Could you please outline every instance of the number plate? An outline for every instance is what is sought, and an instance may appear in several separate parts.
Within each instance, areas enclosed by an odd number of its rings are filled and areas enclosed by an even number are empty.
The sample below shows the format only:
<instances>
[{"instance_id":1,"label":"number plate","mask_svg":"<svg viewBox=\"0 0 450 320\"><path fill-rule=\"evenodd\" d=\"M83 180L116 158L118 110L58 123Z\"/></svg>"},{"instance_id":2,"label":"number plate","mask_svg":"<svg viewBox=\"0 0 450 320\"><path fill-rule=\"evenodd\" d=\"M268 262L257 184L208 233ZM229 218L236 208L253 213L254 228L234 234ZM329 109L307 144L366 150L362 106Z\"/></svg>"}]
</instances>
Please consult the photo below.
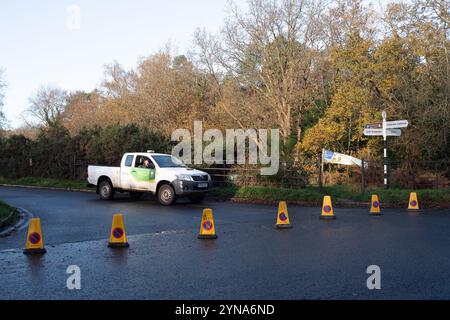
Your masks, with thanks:
<instances>
[{"instance_id":1,"label":"number plate","mask_svg":"<svg viewBox=\"0 0 450 320\"><path fill-rule=\"evenodd\" d=\"M207 188L208 187L208 183L198 183L197 187L200 188Z\"/></svg>"}]
</instances>

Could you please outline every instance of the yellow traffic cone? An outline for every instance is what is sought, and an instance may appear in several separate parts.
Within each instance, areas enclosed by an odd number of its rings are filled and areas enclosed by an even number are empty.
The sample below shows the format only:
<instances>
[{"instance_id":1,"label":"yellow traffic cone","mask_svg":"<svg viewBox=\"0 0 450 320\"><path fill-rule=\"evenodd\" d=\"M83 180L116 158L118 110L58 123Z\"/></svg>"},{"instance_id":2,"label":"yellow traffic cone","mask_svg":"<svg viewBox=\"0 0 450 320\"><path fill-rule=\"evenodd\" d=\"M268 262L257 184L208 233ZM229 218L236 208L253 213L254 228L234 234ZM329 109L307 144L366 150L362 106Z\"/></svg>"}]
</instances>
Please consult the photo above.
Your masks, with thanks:
<instances>
[{"instance_id":1,"label":"yellow traffic cone","mask_svg":"<svg viewBox=\"0 0 450 320\"><path fill-rule=\"evenodd\" d=\"M42 254L46 253L46 248L45 250L42 234L40 220L39 218L31 218L27 235L26 246L22 253L27 254Z\"/></svg>"},{"instance_id":2,"label":"yellow traffic cone","mask_svg":"<svg viewBox=\"0 0 450 320\"><path fill-rule=\"evenodd\" d=\"M288 214L287 205L285 201L281 201L279 202L277 220L275 227L281 229L293 228L292 227L290 223L289 215Z\"/></svg>"},{"instance_id":3,"label":"yellow traffic cone","mask_svg":"<svg viewBox=\"0 0 450 320\"><path fill-rule=\"evenodd\" d=\"M378 216L383 214L381 212L380 202L378 196L379 195L374 194L372 195L371 204L370 215Z\"/></svg>"},{"instance_id":4,"label":"yellow traffic cone","mask_svg":"<svg viewBox=\"0 0 450 320\"><path fill-rule=\"evenodd\" d=\"M417 194L416 192L411 192L410 195L409 201L408 210L412 210L416 211L421 209L419 209L419 204Z\"/></svg>"},{"instance_id":5,"label":"yellow traffic cone","mask_svg":"<svg viewBox=\"0 0 450 320\"><path fill-rule=\"evenodd\" d=\"M212 209L208 208L204 209L201 222L200 231L199 236L198 234L198 239L216 239L217 237L215 230L215 225L214 220L213 213Z\"/></svg>"},{"instance_id":6,"label":"yellow traffic cone","mask_svg":"<svg viewBox=\"0 0 450 320\"><path fill-rule=\"evenodd\" d=\"M336 219L336 217L334 214L334 213L330 196L324 196L323 204L322 209L322 213L320 219L325 220L329 220Z\"/></svg>"},{"instance_id":7,"label":"yellow traffic cone","mask_svg":"<svg viewBox=\"0 0 450 320\"><path fill-rule=\"evenodd\" d=\"M111 230L109 243L107 247L114 248L125 248L129 247L127 240L123 216L122 214L115 214L113 217Z\"/></svg>"}]
</instances>

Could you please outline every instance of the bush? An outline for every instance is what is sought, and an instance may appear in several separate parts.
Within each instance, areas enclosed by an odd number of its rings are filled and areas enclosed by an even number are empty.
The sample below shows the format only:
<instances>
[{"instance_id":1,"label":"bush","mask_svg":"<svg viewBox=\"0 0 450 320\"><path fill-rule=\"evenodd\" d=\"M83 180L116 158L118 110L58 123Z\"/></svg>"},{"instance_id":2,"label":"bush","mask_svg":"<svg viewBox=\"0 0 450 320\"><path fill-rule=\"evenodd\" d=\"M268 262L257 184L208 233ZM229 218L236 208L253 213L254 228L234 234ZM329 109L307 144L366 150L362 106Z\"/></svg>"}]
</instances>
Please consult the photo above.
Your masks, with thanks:
<instances>
[{"instance_id":1,"label":"bush","mask_svg":"<svg viewBox=\"0 0 450 320\"><path fill-rule=\"evenodd\" d=\"M70 136L69 131L63 127L52 127L40 130L36 140L32 141L21 135L15 135L0 140L0 176L7 178L17 178L29 176L64 179L72 178L84 179L84 173L88 164L118 165L124 152L139 152L151 149L160 152L169 152L171 148L170 138L160 133L135 125L111 125L103 128L84 129L74 136Z\"/></svg>"}]
</instances>

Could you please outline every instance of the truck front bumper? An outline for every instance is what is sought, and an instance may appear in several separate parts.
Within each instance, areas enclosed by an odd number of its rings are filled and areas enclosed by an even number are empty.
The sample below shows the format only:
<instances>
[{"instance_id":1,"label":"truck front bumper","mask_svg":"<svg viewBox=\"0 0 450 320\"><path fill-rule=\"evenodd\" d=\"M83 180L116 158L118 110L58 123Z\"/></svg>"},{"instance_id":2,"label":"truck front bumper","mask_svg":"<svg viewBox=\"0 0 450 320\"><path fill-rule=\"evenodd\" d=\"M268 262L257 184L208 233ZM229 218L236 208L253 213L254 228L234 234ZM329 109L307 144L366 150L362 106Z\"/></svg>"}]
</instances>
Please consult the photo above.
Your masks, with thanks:
<instances>
[{"instance_id":1,"label":"truck front bumper","mask_svg":"<svg viewBox=\"0 0 450 320\"><path fill-rule=\"evenodd\" d=\"M208 192L212 187L212 181L193 181L181 180L177 179L172 182L172 184L175 190L175 193L179 196L187 196L195 194L204 193Z\"/></svg>"}]
</instances>

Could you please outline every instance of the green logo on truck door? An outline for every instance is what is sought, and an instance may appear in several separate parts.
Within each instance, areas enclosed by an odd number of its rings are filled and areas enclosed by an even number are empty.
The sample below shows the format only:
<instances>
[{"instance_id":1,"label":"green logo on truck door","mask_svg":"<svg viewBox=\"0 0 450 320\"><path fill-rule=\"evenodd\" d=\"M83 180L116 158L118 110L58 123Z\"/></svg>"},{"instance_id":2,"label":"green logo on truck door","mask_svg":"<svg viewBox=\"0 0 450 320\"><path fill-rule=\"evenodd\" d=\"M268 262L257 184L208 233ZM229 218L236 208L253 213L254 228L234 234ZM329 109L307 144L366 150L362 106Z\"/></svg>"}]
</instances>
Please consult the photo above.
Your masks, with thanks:
<instances>
[{"instance_id":1,"label":"green logo on truck door","mask_svg":"<svg viewBox=\"0 0 450 320\"><path fill-rule=\"evenodd\" d=\"M155 180L156 170L154 169L138 168L134 168L131 173L134 179L141 182L145 182L147 181L152 182Z\"/></svg>"}]
</instances>

